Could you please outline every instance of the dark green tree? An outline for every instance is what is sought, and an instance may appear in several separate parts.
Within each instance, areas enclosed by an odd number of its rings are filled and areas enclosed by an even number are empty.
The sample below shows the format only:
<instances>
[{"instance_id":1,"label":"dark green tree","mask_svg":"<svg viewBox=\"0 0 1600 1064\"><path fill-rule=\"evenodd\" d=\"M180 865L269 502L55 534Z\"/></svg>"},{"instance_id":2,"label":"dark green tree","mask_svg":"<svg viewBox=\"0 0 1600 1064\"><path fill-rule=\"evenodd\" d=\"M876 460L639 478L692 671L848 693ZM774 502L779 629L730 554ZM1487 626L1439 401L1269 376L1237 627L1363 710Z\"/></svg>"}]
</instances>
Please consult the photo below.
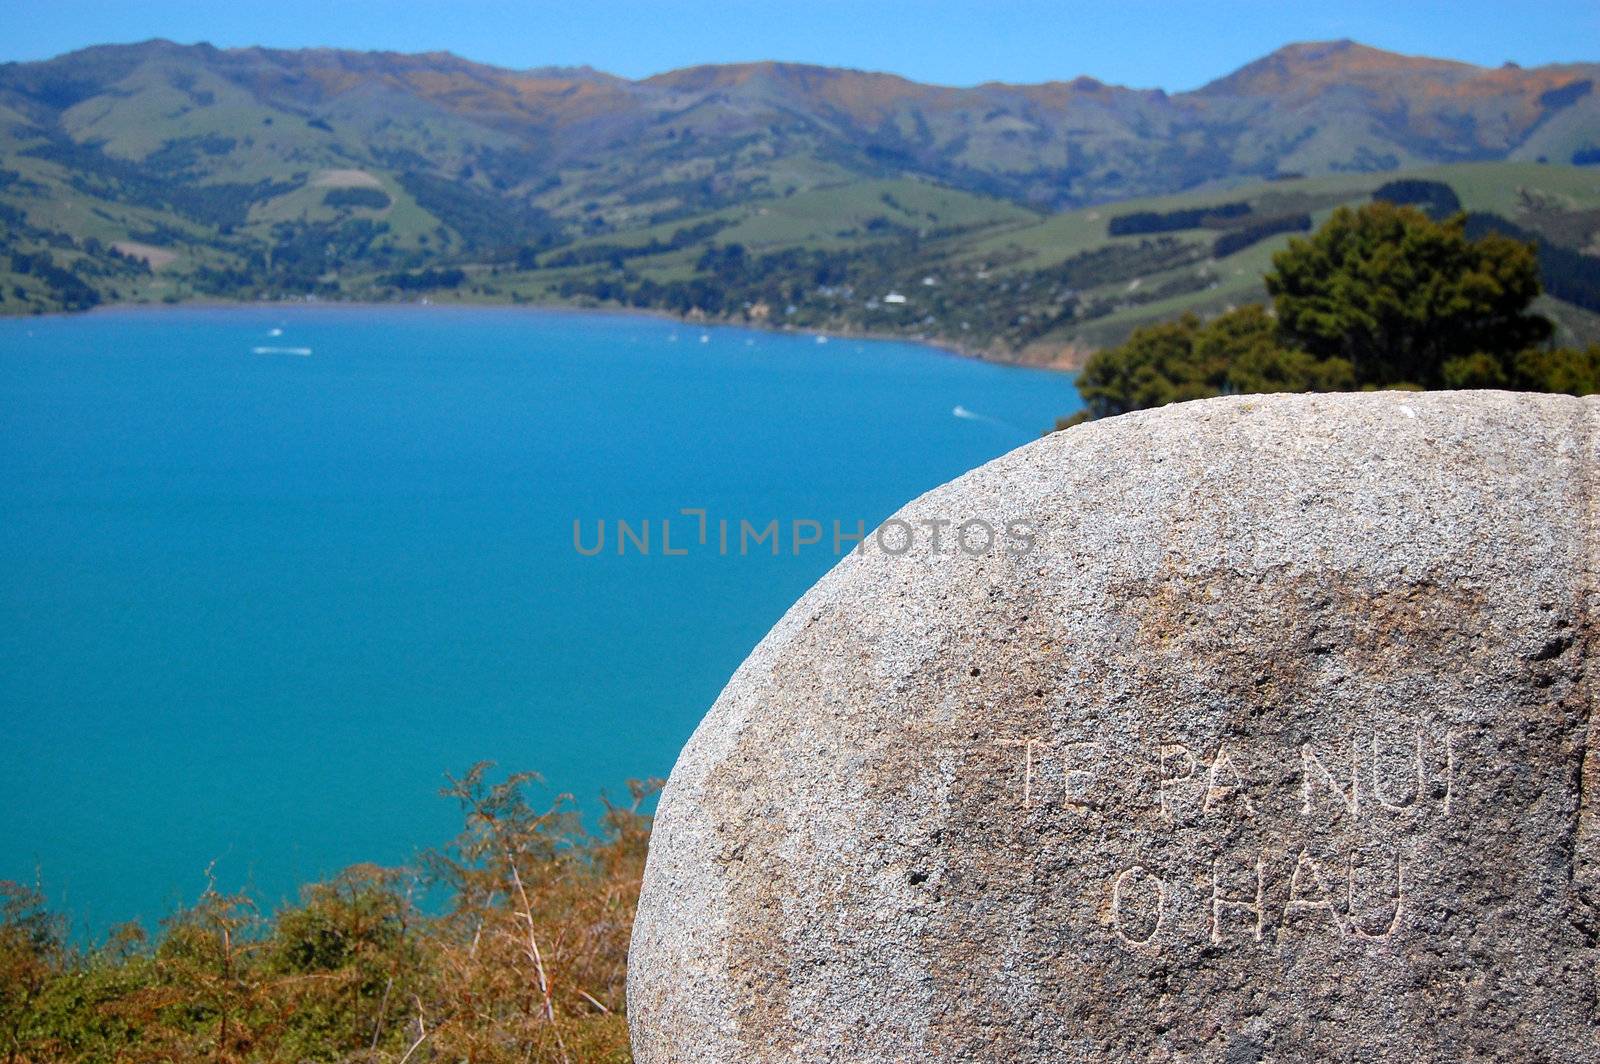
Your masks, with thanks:
<instances>
[{"instance_id":1,"label":"dark green tree","mask_svg":"<svg viewBox=\"0 0 1600 1064\"><path fill-rule=\"evenodd\" d=\"M1353 386L1353 367L1343 358L1318 359L1306 352L1284 345L1273 317L1261 304L1250 304L1221 315L1202 327L1195 336L1196 356L1208 366L1224 366L1220 393L1227 394L1345 390Z\"/></svg>"},{"instance_id":2,"label":"dark green tree","mask_svg":"<svg viewBox=\"0 0 1600 1064\"><path fill-rule=\"evenodd\" d=\"M1078 377L1078 388L1086 403L1086 413L1067 424L1181 401L1225 394L1346 390L1355 386L1353 366L1344 358L1321 358L1283 344L1273 316L1260 304L1250 304L1205 322L1193 315L1136 329L1125 343L1094 354Z\"/></svg>"},{"instance_id":3,"label":"dark green tree","mask_svg":"<svg viewBox=\"0 0 1600 1064\"><path fill-rule=\"evenodd\" d=\"M1592 343L1585 348L1532 348L1519 354L1514 363L1513 380L1516 387L1536 391L1577 395L1587 395L1600 392L1600 344Z\"/></svg>"},{"instance_id":4,"label":"dark green tree","mask_svg":"<svg viewBox=\"0 0 1600 1064\"><path fill-rule=\"evenodd\" d=\"M1498 235L1468 240L1463 216L1436 223L1414 208L1378 202L1356 209L1340 208L1314 236L1295 240L1273 258L1274 270L1265 277L1284 341L1318 358L1343 358L1353 366L1358 386L1414 385L1427 388L1492 385L1504 378L1517 354L1550 338L1551 323L1528 310L1540 291L1537 258L1532 246Z\"/></svg>"},{"instance_id":5,"label":"dark green tree","mask_svg":"<svg viewBox=\"0 0 1600 1064\"><path fill-rule=\"evenodd\" d=\"M1195 340L1202 327L1199 319L1191 314L1177 320L1137 328L1122 345L1093 355L1077 378L1077 386L1091 416L1099 418L1161 405L1219 394L1227 363L1221 361L1208 362L1196 353Z\"/></svg>"},{"instance_id":6,"label":"dark green tree","mask_svg":"<svg viewBox=\"0 0 1600 1064\"><path fill-rule=\"evenodd\" d=\"M1175 321L1139 328L1122 344L1094 354L1078 377L1086 411L1059 426L1189 399L1225 394L1354 390L1362 388L1511 388L1578 394L1600 391L1600 349L1548 349L1552 323L1528 309L1541 290L1534 246L1497 233L1469 240L1463 215L1438 223L1414 208L1379 201L1356 209L1340 208L1313 237L1291 241L1265 279L1273 307L1249 304L1204 323L1191 313Z\"/></svg>"}]
</instances>

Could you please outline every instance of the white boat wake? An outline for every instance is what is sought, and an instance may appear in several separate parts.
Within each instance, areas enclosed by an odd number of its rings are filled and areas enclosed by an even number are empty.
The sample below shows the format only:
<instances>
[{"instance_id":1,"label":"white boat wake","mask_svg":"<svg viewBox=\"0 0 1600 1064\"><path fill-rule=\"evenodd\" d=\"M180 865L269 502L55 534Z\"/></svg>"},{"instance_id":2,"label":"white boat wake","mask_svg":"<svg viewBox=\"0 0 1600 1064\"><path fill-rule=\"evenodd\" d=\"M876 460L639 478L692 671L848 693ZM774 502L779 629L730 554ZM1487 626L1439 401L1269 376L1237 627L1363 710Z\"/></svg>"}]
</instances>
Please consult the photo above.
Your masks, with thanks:
<instances>
[{"instance_id":1,"label":"white boat wake","mask_svg":"<svg viewBox=\"0 0 1600 1064\"><path fill-rule=\"evenodd\" d=\"M951 415L959 419L988 424L1018 432L1017 427L1006 421L978 413L958 404L952 410Z\"/></svg>"},{"instance_id":2,"label":"white boat wake","mask_svg":"<svg viewBox=\"0 0 1600 1064\"><path fill-rule=\"evenodd\" d=\"M314 349L307 347L287 347L257 346L252 348L252 353L258 355L290 355L304 357L312 355Z\"/></svg>"}]
</instances>

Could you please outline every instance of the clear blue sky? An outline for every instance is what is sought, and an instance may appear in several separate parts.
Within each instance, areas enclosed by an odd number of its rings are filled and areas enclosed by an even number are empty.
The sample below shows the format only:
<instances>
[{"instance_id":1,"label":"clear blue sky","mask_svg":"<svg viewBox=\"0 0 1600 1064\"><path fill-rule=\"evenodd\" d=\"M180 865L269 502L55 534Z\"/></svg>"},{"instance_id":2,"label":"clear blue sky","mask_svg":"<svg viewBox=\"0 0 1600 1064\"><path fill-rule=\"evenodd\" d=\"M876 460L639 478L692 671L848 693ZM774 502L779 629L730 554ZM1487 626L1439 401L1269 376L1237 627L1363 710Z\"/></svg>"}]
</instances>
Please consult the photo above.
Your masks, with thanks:
<instances>
[{"instance_id":1,"label":"clear blue sky","mask_svg":"<svg viewBox=\"0 0 1600 1064\"><path fill-rule=\"evenodd\" d=\"M3 0L0 60L43 58L90 44L160 38L219 45L321 46L408 51L447 50L478 61L512 67L584 64L632 77L699 63L779 59L897 72L923 81L962 85L988 80L1032 82L1087 74L1113 83L1178 90L1195 87L1291 41L1350 37L1385 49L1497 65L1510 59L1524 65L1600 59L1600 0L1538 0L1524 4L1483 0L1207 0L1056 0L921 0L635 0L431 0Z\"/></svg>"}]
</instances>

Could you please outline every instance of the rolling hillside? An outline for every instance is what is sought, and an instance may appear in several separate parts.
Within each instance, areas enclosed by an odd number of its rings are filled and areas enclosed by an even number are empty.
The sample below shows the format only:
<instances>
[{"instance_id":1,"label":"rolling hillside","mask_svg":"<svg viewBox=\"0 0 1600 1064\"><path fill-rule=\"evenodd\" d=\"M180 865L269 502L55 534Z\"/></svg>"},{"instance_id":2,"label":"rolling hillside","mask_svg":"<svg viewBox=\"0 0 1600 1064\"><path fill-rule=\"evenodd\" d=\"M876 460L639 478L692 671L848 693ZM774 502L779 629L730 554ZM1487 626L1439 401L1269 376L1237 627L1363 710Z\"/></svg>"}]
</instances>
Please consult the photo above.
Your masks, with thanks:
<instances>
[{"instance_id":1,"label":"rolling hillside","mask_svg":"<svg viewBox=\"0 0 1600 1064\"><path fill-rule=\"evenodd\" d=\"M1094 348L1119 341L1141 324L1192 311L1205 315L1266 297L1261 280L1272 258L1292 237L1320 225L1335 207L1385 198L1422 203L1418 191L1447 190L1448 211L1467 210L1474 228L1497 227L1541 244L1561 260L1546 265L1546 287L1568 298L1543 297L1540 310L1557 322L1563 342L1600 339L1600 169L1512 163L1473 163L1393 174L1362 174L1257 183L1236 189L1132 200L1046 215L909 179L854 183L705 215L624 239L598 236L541 257L538 271L479 268L456 290L435 290L433 298L631 305L741 320L780 321L801 328L919 336L995 357L1044 364L1072 364ZM714 231L709 240L675 247L671 233Z\"/></svg>"},{"instance_id":2,"label":"rolling hillside","mask_svg":"<svg viewBox=\"0 0 1600 1064\"><path fill-rule=\"evenodd\" d=\"M768 63L692 68L634 82L585 69L506 71L445 55L215 49L159 42L88 49L42 63L0 65L0 313L26 313L113 301L206 298L412 298L629 304L709 317L924 335L1000 356L1053 360L1118 337L1139 320L1185 308L1210 309L1253 295L1272 249L1337 203L1361 200L1399 175L1445 181L1467 210L1488 212L1552 245L1551 269L1588 268L1600 209L1600 64L1494 69L1394 55L1349 42L1292 45L1190 94L1128 89L1083 79L1032 86L933 87L882 74ZM1593 321L1565 304L1556 315L1583 334ZM1170 218L1113 225L1113 218L1142 212Z\"/></svg>"}]
</instances>

